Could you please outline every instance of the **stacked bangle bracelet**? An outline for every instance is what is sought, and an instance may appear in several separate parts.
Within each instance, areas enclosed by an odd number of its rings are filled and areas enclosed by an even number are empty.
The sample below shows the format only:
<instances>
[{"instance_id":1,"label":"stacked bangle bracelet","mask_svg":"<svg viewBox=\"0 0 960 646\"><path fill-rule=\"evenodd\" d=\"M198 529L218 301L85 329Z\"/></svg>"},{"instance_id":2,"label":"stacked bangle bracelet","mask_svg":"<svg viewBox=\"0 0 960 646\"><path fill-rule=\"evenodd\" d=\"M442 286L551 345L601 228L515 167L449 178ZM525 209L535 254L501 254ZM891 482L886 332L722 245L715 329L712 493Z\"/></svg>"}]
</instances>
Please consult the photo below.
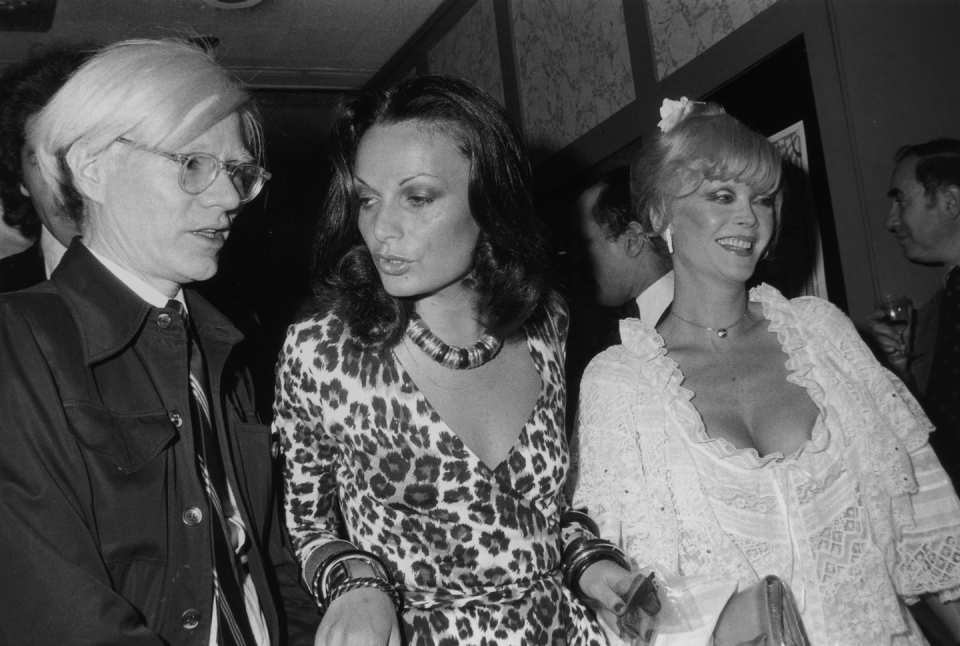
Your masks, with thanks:
<instances>
[{"instance_id":1,"label":"stacked bangle bracelet","mask_svg":"<svg viewBox=\"0 0 960 646\"><path fill-rule=\"evenodd\" d=\"M607 560L613 561L626 570L630 570L630 565L626 556L610 542L602 539L590 539L581 537L573 541L564 551L562 567L566 584L576 595L583 596L583 592L580 586L580 580L584 572L592 565L600 561Z\"/></svg>"},{"instance_id":2,"label":"stacked bangle bracelet","mask_svg":"<svg viewBox=\"0 0 960 646\"><path fill-rule=\"evenodd\" d=\"M600 532L596 523L584 512L577 510L567 510L561 514L560 523L561 531L577 525L582 530L590 533L595 536L599 536Z\"/></svg>"},{"instance_id":3,"label":"stacked bangle bracelet","mask_svg":"<svg viewBox=\"0 0 960 646\"><path fill-rule=\"evenodd\" d=\"M381 559L371 552L355 549L348 549L335 554L326 560L316 571L313 581L313 588L322 614L334 600L349 591L363 587L371 587L379 589L388 594L396 607L398 612L402 612L402 599L394 583L392 575ZM348 561L359 561L369 566L374 572L375 577L351 577L348 567Z\"/></svg>"},{"instance_id":4,"label":"stacked bangle bracelet","mask_svg":"<svg viewBox=\"0 0 960 646\"><path fill-rule=\"evenodd\" d=\"M359 577L346 580L337 585L329 591L324 609L345 593L360 588L366 587L379 589L388 595L391 599L398 612L402 612L402 599L395 585L376 577Z\"/></svg>"},{"instance_id":5,"label":"stacked bangle bracelet","mask_svg":"<svg viewBox=\"0 0 960 646\"><path fill-rule=\"evenodd\" d=\"M630 571L630 562L626 555L610 542L596 537L599 532L598 527L588 515L580 511L570 510L562 514L560 522L562 531L573 530L575 538L568 543L563 551L561 568L564 575L564 580L569 589L578 596L584 596L579 583L584 572L592 565L603 560L613 561L625 569Z\"/></svg>"}]
</instances>

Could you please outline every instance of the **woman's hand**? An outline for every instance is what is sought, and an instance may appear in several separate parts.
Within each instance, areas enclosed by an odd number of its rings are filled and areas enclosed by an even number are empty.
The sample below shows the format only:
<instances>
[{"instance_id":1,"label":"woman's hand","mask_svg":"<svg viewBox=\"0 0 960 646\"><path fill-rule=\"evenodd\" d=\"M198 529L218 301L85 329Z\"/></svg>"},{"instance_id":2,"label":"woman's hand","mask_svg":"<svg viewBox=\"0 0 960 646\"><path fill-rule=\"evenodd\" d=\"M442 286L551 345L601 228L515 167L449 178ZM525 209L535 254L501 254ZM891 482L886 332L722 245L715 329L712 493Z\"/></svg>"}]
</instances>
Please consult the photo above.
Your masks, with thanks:
<instances>
[{"instance_id":1,"label":"woman's hand","mask_svg":"<svg viewBox=\"0 0 960 646\"><path fill-rule=\"evenodd\" d=\"M623 597L629 590L634 579L637 575L608 560L603 560L592 565L583 572L579 582L580 588L592 603L588 603L612 630L619 635L617 620L624 610L624 601Z\"/></svg>"},{"instance_id":2,"label":"woman's hand","mask_svg":"<svg viewBox=\"0 0 960 646\"><path fill-rule=\"evenodd\" d=\"M315 646L400 646L401 640L396 610L389 596L379 589L373 588L360 588L346 593L333 602L324 615L315 638Z\"/></svg>"}]
</instances>

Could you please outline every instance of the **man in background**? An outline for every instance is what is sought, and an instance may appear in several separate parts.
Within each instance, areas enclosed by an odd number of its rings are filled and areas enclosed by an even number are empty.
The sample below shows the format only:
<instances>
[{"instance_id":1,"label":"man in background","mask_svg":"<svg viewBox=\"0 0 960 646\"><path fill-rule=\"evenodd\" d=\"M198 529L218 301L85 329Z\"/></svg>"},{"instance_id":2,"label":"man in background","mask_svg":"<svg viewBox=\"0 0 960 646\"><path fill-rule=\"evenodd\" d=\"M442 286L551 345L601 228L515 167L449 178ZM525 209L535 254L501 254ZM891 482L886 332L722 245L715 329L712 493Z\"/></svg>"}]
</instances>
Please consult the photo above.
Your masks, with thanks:
<instances>
[{"instance_id":1,"label":"man in background","mask_svg":"<svg viewBox=\"0 0 960 646\"><path fill-rule=\"evenodd\" d=\"M670 255L662 238L650 238L631 206L630 193L629 168L621 167L605 175L582 193L578 201L580 229L586 244L596 285L596 299L601 306L622 308L622 318L635 317L652 326L656 325L673 299L674 277Z\"/></svg>"},{"instance_id":2,"label":"man in background","mask_svg":"<svg viewBox=\"0 0 960 646\"><path fill-rule=\"evenodd\" d=\"M71 240L79 231L73 221L62 215L53 203L51 190L45 184L38 171L35 152L27 141L26 132L35 117L68 78L93 52L76 49L55 50L22 65L11 67L0 79L0 199L5 224L16 228L27 238L37 237L32 245L22 252L0 259L0 293L28 288L47 279L59 262Z\"/></svg>"},{"instance_id":3,"label":"man in background","mask_svg":"<svg viewBox=\"0 0 960 646\"><path fill-rule=\"evenodd\" d=\"M937 430L931 437L931 444L956 486L960 481L960 267L960 140L938 139L923 144L903 146L895 156L896 163L888 195L892 200L891 210L884 224L897 238L907 259L915 263L939 265L949 268L940 290L918 311L912 349L897 331L881 321L883 313L877 310L868 315L871 333L884 353L887 365L914 391Z\"/></svg>"}]
</instances>

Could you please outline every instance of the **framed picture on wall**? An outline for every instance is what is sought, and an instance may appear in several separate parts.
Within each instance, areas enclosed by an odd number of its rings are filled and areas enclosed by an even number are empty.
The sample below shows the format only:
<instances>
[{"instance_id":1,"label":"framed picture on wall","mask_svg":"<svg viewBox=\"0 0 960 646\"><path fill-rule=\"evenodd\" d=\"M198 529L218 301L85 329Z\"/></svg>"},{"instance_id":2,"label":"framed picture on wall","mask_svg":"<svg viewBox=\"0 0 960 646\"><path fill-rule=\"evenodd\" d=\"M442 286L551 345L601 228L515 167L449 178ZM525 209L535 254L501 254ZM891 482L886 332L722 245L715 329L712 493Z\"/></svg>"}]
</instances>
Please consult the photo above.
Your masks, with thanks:
<instances>
[{"instance_id":1,"label":"framed picture on wall","mask_svg":"<svg viewBox=\"0 0 960 646\"><path fill-rule=\"evenodd\" d=\"M778 241L769 258L760 263L752 283L768 282L789 297L813 295L827 299L846 310L847 302L816 110L804 39L799 37L709 93L699 100L716 102L747 126L769 138L784 154L784 200Z\"/></svg>"},{"instance_id":2,"label":"framed picture on wall","mask_svg":"<svg viewBox=\"0 0 960 646\"><path fill-rule=\"evenodd\" d=\"M801 120L768 138L778 147L784 159L784 175L785 195L778 240L765 269L765 280L776 286L788 297L811 295L829 299L827 286L819 224L809 173L809 155L804 124Z\"/></svg>"}]
</instances>

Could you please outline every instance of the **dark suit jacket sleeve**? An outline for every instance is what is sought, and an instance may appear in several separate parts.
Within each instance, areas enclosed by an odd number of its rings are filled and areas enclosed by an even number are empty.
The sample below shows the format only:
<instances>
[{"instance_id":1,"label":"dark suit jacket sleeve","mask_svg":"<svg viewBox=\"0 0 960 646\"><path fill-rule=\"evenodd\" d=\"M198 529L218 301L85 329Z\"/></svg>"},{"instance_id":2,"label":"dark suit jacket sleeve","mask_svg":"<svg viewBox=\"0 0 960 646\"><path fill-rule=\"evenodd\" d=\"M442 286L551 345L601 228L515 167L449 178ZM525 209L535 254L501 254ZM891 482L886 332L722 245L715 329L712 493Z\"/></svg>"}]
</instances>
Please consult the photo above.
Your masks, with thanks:
<instances>
[{"instance_id":1,"label":"dark suit jacket sleeve","mask_svg":"<svg viewBox=\"0 0 960 646\"><path fill-rule=\"evenodd\" d=\"M942 288L917 312L916 320L917 324L913 340L913 350L914 358L910 366L910 372L915 380L916 392L922 402L926 391L936 346L936 338L939 320L940 305L944 291Z\"/></svg>"},{"instance_id":2,"label":"dark suit jacket sleeve","mask_svg":"<svg viewBox=\"0 0 960 646\"><path fill-rule=\"evenodd\" d=\"M292 646L312 646L320 621L320 616L316 603L308 592L300 576L300 567L294 556L277 513L275 537L271 542L270 549L278 590L278 609L281 623L286 625L286 642Z\"/></svg>"},{"instance_id":3,"label":"dark suit jacket sleeve","mask_svg":"<svg viewBox=\"0 0 960 646\"><path fill-rule=\"evenodd\" d=\"M251 502L254 518L263 518L263 525L252 519L252 524L264 533L260 540L266 561L263 565L269 579L270 591L279 621L279 645L312 646L320 620L318 606L302 581L300 564L295 557L289 535L283 521L282 488L273 448L278 446L275 440L259 444L256 440L251 443L243 437L252 427L256 429L254 437L272 438L270 427L260 423L248 424L232 417L231 434L239 445L239 453L243 458L247 497ZM253 405L255 398L253 381L248 371L231 362L226 373L240 376L231 389L232 393L237 399L237 407L248 412L247 421L257 420Z\"/></svg>"},{"instance_id":4,"label":"dark suit jacket sleeve","mask_svg":"<svg viewBox=\"0 0 960 646\"><path fill-rule=\"evenodd\" d=\"M68 427L56 386L45 360L26 322L14 307L2 303L0 313L0 448L0 643L11 646L23 644L98 644L161 645L165 642L145 627L133 607L113 591L99 551L94 527L90 526L92 503L82 456Z\"/></svg>"},{"instance_id":5,"label":"dark suit jacket sleeve","mask_svg":"<svg viewBox=\"0 0 960 646\"><path fill-rule=\"evenodd\" d=\"M273 473L274 484L271 516L268 531L269 535L265 537L270 561L273 568L276 604L281 625L281 644L289 644L293 646L312 646L321 619L317 605L302 579L300 565L294 554L291 542L283 520L283 507L280 495L282 488L279 484L279 472L275 469Z\"/></svg>"}]
</instances>

